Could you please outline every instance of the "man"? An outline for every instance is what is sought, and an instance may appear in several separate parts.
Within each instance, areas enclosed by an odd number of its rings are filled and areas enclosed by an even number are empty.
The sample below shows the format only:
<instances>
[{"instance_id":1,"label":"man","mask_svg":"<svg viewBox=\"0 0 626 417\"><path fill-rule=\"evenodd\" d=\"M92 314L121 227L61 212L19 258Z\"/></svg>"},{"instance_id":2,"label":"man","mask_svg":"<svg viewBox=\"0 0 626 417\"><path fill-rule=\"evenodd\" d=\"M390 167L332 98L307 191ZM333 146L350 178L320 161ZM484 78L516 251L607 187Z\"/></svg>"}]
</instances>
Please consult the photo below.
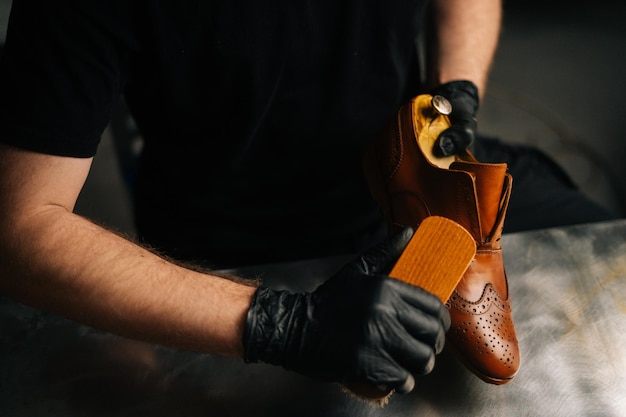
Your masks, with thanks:
<instances>
[{"instance_id":1,"label":"man","mask_svg":"<svg viewBox=\"0 0 626 417\"><path fill-rule=\"evenodd\" d=\"M410 392L414 375L430 372L450 321L446 309L435 297L384 276L410 237L409 230L377 245L310 294L288 294L180 266L177 260L223 267L360 252L383 240L383 220L362 179L360 159L364 146L400 105L414 95L433 89L463 104L450 134L440 140L441 152L453 153L472 142L475 114L497 42L501 10L500 0L445 0L402 2L275 1L266 2L14 0L0 76L0 283L3 295L124 336L181 348L268 362L328 381L365 382ZM146 142L134 187L137 228L141 239L157 250L162 256L71 213L114 105L123 94ZM416 47L425 20L429 22L428 74L419 73L423 65Z\"/></svg>"}]
</instances>

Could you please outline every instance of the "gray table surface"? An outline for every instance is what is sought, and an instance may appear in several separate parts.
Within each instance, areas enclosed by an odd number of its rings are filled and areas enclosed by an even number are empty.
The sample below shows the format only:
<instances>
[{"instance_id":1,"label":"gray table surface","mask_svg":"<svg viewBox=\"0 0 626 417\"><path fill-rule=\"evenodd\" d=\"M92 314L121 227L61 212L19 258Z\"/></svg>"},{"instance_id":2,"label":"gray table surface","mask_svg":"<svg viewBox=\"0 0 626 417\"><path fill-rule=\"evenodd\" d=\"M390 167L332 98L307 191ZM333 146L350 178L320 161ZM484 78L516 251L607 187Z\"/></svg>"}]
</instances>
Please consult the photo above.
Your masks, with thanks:
<instances>
[{"instance_id":1,"label":"gray table surface","mask_svg":"<svg viewBox=\"0 0 626 417\"><path fill-rule=\"evenodd\" d=\"M269 365L247 365L235 359L178 351L125 339L20 305L0 297L0 417L101 416L292 416L297 417L320 416L626 416L626 220L611 222L506 235L502 240L523 364L518 375L511 383L501 386L485 384L471 374L450 354L442 352L432 373L418 379L415 391L407 395L394 394L385 407L377 408L347 395L337 385L321 383ZM331 275L346 259L336 258L262 267L241 273L258 274L270 285L303 291L318 284L305 278L316 277L318 281ZM301 277L301 281L283 281L290 277Z\"/></svg>"}]
</instances>

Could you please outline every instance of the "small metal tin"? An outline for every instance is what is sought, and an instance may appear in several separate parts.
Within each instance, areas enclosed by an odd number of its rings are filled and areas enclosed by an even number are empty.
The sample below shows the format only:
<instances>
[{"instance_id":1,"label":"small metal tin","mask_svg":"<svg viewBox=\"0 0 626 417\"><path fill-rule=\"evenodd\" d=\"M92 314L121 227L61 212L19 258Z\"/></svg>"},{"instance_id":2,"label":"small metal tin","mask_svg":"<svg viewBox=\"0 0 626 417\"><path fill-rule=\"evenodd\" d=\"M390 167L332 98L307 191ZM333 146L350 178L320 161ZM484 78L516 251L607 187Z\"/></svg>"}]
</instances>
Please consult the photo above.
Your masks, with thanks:
<instances>
[{"instance_id":1,"label":"small metal tin","mask_svg":"<svg viewBox=\"0 0 626 417\"><path fill-rule=\"evenodd\" d=\"M443 115L449 115L452 110L452 106L450 102L444 97L440 95L436 95L432 97L431 103L434 109L439 113Z\"/></svg>"}]
</instances>

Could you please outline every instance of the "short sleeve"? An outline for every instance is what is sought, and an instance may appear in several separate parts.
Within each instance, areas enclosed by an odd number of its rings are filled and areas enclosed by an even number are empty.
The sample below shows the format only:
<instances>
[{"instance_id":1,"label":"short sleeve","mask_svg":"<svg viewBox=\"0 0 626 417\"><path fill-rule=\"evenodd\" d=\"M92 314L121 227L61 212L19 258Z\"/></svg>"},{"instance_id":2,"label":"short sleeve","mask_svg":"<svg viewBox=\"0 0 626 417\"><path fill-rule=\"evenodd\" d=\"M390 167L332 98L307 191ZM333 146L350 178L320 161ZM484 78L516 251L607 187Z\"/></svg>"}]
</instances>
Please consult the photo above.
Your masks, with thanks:
<instances>
[{"instance_id":1,"label":"short sleeve","mask_svg":"<svg viewBox=\"0 0 626 417\"><path fill-rule=\"evenodd\" d=\"M64 156L89 157L95 154L100 138L110 119L113 107L119 99L123 87L126 62L133 46L131 2L86 0L13 0L3 55L0 59L0 141L34 151Z\"/></svg>"}]
</instances>

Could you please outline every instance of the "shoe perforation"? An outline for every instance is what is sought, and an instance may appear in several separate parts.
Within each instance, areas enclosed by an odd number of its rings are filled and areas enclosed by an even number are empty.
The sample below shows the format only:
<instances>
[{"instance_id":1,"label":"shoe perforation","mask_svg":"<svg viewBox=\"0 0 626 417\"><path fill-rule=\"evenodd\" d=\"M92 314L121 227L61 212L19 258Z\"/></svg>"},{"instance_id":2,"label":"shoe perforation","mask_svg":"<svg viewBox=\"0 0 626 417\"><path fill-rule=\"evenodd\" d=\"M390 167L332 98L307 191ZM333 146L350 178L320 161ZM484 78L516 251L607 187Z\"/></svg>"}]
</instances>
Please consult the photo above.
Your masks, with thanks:
<instances>
[{"instance_id":1,"label":"shoe perforation","mask_svg":"<svg viewBox=\"0 0 626 417\"><path fill-rule=\"evenodd\" d=\"M480 299L475 302L468 301L455 292L447 303L448 308L454 308L475 318L460 322L450 330L449 335L455 339L455 344L469 347L474 350L479 356L496 357L502 366L508 369L514 369L516 365L516 352L510 346L517 346L516 335L511 332L513 323L510 315L511 309L508 301L502 301L498 293L491 284L487 284Z\"/></svg>"}]
</instances>

